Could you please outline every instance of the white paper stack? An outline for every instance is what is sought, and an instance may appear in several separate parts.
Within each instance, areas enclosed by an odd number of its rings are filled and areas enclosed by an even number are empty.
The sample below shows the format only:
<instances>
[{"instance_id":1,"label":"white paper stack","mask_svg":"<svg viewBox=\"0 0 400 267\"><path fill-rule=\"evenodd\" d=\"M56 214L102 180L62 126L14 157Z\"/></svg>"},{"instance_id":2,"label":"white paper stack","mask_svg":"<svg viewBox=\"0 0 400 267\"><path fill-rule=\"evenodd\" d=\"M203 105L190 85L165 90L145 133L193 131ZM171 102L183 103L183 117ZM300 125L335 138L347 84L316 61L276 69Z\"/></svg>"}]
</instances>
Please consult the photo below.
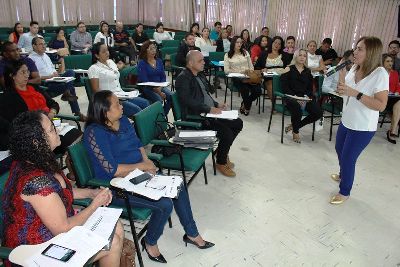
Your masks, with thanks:
<instances>
[{"instance_id":1,"label":"white paper stack","mask_svg":"<svg viewBox=\"0 0 400 267\"><path fill-rule=\"evenodd\" d=\"M241 73L229 73L227 76L227 77L232 78L241 78L246 79L244 78L248 78L250 77L246 75Z\"/></svg>"},{"instance_id":2,"label":"white paper stack","mask_svg":"<svg viewBox=\"0 0 400 267\"><path fill-rule=\"evenodd\" d=\"M113 93L120 99L129 99L134 98L139 96L139 92L138 90L135 90L133 91L126 92L122 91Z\"/></svg>"},{"instance_id":3,"label":"white paper stack","mask_svg":"<svg viewBox=\"0 0 400 267\"><path fill-rule=\"evenodd\" d=\"M10 156L10 151L8 150L6 151L0 151L0 161L4 160L5 159Z\"/></svg>"},{"instance_id":4,"label":"white paper stack","mask_svg":"<svg viewBox=\"0 0 400 267\"><path fill-rule=\"evenodd\" d=\"M238 114L238 110L231 110L229 111L222 111L222 113L220 114L214 114L208 113L207 112L206 117L212 118L225 119L232 120L237 119L239 115Z\"/></svg>"},{"instance_id":5,"label":"white paper stack","mask_svg":"<svg viewBox=\"0 0 400 267\"><path fill-rule=\"evenodd\" d=\"M177 197L182 186L183 181L181 177L177 176L167 176L157 175L149 180L143 182L135 185L129 180L140 175L144 173L141 170L135 169L124 178L117 181L116 184L118 187L126 190L146 197L154 200L158 200L162 197L175 198Z\"/></svg>"},{"instance_id":6,"label":"white paper stack","mask_svg":"<svg viewBox=\"0 0 400 267\"><path fill-rule=\"evenodd\" d=\"M168 82L140 82L142 83L137 83L137 85L141 86L145 86L160 87L166 87L170 85L170 83Z\"/></svg>"},{"instance_id":7,"label":"white paper stack","mask_svg":"<svg viewBox=\"0 0 400 267\"><path fill-rule=\"evenodd\" d=\"M275 75L279 75L277 72L273 71L269 71L267 72L263 72L263 76L266 77L271 77Z\"/></svg>"},{"instance_id":8,"label":"white paper stack","mask_svg":"<svg viewBox=\"0 0 400 267\"><path fill-rule=\"evenodd\" d=\"M77 128L74 126L69 125L69 123L61 123L60 125L56 127L57 133L62 136L63 136L67 133L74 128Z\"/></svg>"},{"instance_id":9,"label":"white paper stack","mask_svg":"<svg viewBox=\"0 0 400 267\"><path fill-rule=\"evenodd\" d=\"M312 99L307 96L301 97L294 95L285 94L285 96L301 101L311 101Z\"/></svg>"},{"instance_id":10,"label":"white paper stack","mask_svg":"<svg viewBox=\"0 0 400 267\"><path fill-rule=\"evenodd\" d=\"M75 77L54 77L52 78L44 80L47 82L55 82L66 83L72 81L76 80L75 79Z\"/></svg>"}]
</instances>

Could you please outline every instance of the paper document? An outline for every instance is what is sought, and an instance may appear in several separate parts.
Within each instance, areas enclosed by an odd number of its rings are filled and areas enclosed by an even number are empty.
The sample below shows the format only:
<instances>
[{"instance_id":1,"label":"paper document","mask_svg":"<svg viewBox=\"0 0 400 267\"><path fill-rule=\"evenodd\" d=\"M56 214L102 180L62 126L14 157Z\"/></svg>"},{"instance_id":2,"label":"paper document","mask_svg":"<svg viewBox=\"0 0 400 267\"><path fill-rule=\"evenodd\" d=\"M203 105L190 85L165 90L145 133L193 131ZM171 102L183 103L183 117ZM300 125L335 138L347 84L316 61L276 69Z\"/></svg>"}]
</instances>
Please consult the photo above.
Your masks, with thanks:
<instances>
[{"instance_id":1,"label":"paper document","mask_svg":"<svg viewBox=\"0 0 400 267\"><path fill-rule=\"evenodd\" d=\"M52 54L57 53L57 50L46 50L45 53L48 54Z\"/></svg>"},{"instance_id":2,"label":"paper document","mask_svg":"<svg viewBox=\"0 0 400 267\"><path fill-rule=\"evenodd\" d=\"M120 179L115 183L118 187L126 190L146 197L154 200L158 200L162 197L175 198L177 197L182 186L183 181L181 177L177 176L169 176L157 175L152 177L151 179L135 185L129 181L131 179L144 173L136 168L135 170L128 174L125 178Z\"/></svg>"},{"instance_id":3,"label":"paper document","mask_svg":"<svg viewBox=\"0 0 400 267\"><path fill-rule=\"evenodd\" d=\"M44 80L47 82L55 82L66 83L72 81L76 80L75 79L75 77L54 77L52 78Z\"/></svg>"},{"instance_id":4,"label":"paper document","mask_svg":"<svg viewBox=\"0 0 400 267\"><path fill-rule=\"evenodd\" d=\"M222 113L220 114L214 114L208 113L207 112L206 117L215 118L224 119L233 120L238 118L238 110L231 110L229 111L222 111Z\"/></svg>"},{"instance_id":5,"label":"paper document","mask_svg":"<svg viewBox=\"0 0 400 267\"><path fill-rule=\"evenodd\" d=\"M248 78L250 77L246 75L241 73L230 73L226 76L232 78L245 78L243 79Z\"/></svg>"},{"instance_id":6,"label":"paper document","mask_svg":"<svg viewBox=\"0 0 400 267\"><path fill-rule=\"evenodd\" d=\"M203 130L195 131L186 131L182 130L179 132L179 136L180 138L195 137L215 137L216 135L216 131L201 131Z\"/></svg>"},{"instance_id":7,"label":"paper document","mask_svg":"<svg viewBox=\"0 0 400 267\"><path fill-rule=\"evenodd\" d=\"M285 96L298 100L303 101L311 101L312 99L308 97L304 96L306 97L301 97L293 95L285 94Z\"/></svg>"},{"instance_id":8,"label":"paper document","mask_svg":"<svg viewBox=\"0 0 400 267\"><path fill-rule=\"evenodd\" d=\"M263 76L267 77L271 77L275 75L279 75L277 72L273 71L269 71L267 72L263 72Z\"/></svg>"},{"instance_id":9,"label":"paper document","mask_svg":"<svg viewBox=\"0 0 400 267\"><path fill-rule=\"evenodd\" d=\"M74 126L72 126L67 123L61 123L60 126L56 127L57 133L62 136L63 136L67 133L74 128L77 128Z\"/></svg>"},{"instance_id":10,"label":"paper document","mask_svg":"<svg viewBox=\"0 0 400 267\"><path fill-rule=\"evenodd\" d=\"M88 72L88 70L82 69L75 69L73 70L75 73L82 74L87 74Z\"/></svg>"},{"instance_id":11,"label":"paper document","mask_svg":"<svg viewBox=\"0 0 400 267\"><path fill-rule=\"evenodd\" d=\"M10 151L8 150L6 151L0 151L0 161L4 160L5 159L10 156Z\"/></svg>"},{"instance_id":12,"label":"paper document","mask_svg":"<svg viewBox=\"0 0 400 267\"><path fill-rule=\"evenodd\" d=\"M61 236L55 241L49 244L55 244L66 248L71 249L76 251L74 255L66 262L60 261L47 256L41 254L44 249L43 249L36 253L31 257L26 260L26 266L31 267L46 267L50 266L54 267L75 266L82 266L94 255L99 251L106 245L108 244L108 240L100 236L86 228L82 226L76 226L66 233L61 234Z\"/></svg>"},{"instance_id":13,"label":"paper document","mask_svg":"<svg viewBox=\"0 0 400 267\"><path fill-rule=\"evenodd\" d=\"M103 207L99 207L88 219L83 226L88 229L100 236L107 239L109 242L107 249L109 249L111 245L112 240L115 227L118 220L122 213L122 209Z\"/></svg>"},{"instance_id":14,"label":"paper document","mask_svg":"<svg viewBox=\"0 0 400 267\"><path fill-rule=\"evenodd\" d=\"M144 82L140 83L137 83L137 85L142 86L148 86L161 87L165 87L170 85L170 83L168 82Z\"/></svg>"},{"instance_id":15,"label":"paper document","mask_svg":"<svg viewBox=\"0 0 400 267\"><path fill-rule=\"evenodd\" d=\"M134 98L139 96L139 92L138 90L135 90L133 91L126 92L122 91L113 93L119 98L122 99L129 99Z\"/></svg>"}]
</instances>

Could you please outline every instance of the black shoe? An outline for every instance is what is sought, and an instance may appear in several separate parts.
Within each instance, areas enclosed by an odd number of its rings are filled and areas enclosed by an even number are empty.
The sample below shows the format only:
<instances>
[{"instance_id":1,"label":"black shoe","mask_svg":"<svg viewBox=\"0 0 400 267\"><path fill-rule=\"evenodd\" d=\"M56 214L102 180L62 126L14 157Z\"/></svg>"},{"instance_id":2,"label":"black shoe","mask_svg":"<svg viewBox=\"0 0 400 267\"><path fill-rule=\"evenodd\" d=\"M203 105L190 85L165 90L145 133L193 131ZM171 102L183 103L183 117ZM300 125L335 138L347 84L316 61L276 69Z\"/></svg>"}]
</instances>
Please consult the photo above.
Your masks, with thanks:
<instances>
[{"instance_id":1,"label":"black shoe","mask_svg":"<svg viewBox=\"0 0 400 267\"><path fill-rule=\"evenodd\" d=\"M200 246L195 242L190 239L189 238L186 233L183 237L183 242L185 242L186 247L188 242L189 243L192 244L196 246L200 249L207 249L213 247L215 244L211 242L205 241L205 244L202 246Z\"/></svg>"},{"instance_id":2,"label":"black shoe","mask_svg":"<svg viewBox=\"0 0 400 267\"><path fill-rule=\"evenodd\" d=\"M161 253L160 254L160 255L155 257L151 256L147 250L145 243L145 241L143 237L140 242L142 246L142 251L144 251L145 250L150 260L161 263L167 263L166 259L165 259Z\"/></svg>"},{"instance_id":3,"label":"black shoe","mask_svg":"<svg viewBox=\"0 0 400 267\"><path fill-rule=\"evenodd\" d=\"M69 91L67 91L61 96L61 100L63 101L67 101L70 102L77 101L78 97L76 95L72 95Z\"/></svg>"},{"instance_id":4,"label":"black shoe","mask_svg":"<svg viewBox=\"0 0 400 267\"><path fill-rule=\"evenodd\" d=\"M387 139L390 143L395 144L396 144L396 140L392 139L391 138L391 133L389 129L387 132Z\"/></svg>"}]
</instances>

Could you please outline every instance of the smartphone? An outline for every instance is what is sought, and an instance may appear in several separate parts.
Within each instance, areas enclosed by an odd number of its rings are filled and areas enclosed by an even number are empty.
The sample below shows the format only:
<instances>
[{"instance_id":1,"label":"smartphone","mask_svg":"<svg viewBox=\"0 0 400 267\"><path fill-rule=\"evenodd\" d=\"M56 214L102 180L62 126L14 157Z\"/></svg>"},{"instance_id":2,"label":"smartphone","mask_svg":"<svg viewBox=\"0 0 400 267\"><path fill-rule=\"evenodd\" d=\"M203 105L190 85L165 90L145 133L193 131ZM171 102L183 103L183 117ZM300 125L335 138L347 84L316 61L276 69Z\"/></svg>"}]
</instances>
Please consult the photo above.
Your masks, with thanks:
<instances>
[{"instance_id":1,"label":"smartphone","mask_svg":"<svg viewBox=\"0 0 400 267\"><path fill-rule=\"evenodd\" d=\"M150 179L152 178L151 174L148 173L144 173L140 175L129 180L132 183L136 185L140 183Z\"/></svg>"},{"instance_id":2,"label":"smartphone","mask_svg":"<svg viewBox=\"0 0 400 267\"><path fill-rule=\"evenodd\" d=\"M63 262L67 262L76 252L77 251L67 248L55 244L51 244L40 254L59 260Z\"/></svg>"}]
</instances>

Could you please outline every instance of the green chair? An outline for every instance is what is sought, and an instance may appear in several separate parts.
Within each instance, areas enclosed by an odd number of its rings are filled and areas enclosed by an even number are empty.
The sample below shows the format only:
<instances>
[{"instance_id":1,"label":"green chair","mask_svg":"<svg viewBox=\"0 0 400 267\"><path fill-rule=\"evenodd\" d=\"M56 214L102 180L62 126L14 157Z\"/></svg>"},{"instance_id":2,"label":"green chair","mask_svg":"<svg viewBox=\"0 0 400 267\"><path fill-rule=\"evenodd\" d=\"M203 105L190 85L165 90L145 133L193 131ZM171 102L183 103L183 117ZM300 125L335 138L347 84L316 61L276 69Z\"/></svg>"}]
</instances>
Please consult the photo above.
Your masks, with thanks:
<instances>
[{"instance_id":1,"label":"green chair","mask_svg":"<svg viewBox=\"0 0 400 267\"><path fill-rule=\"evenodd\" d=\"M277 112L282 114L281 133L281 143L283 143L284 121L285 114L286 116L290 116L291 115L289 111L290 110L287 110L285 105L283 102L284 98L285 100L285 95L282 90L280 76L274 74L273 79L273 95L271 112L269 122L268 128L268 132L270 132L270 130L272 119L273 112L274 110ZM313 142L314 140L315 128L315 121L313 124L312 139ZM305 111L304 110L302 116L306 116L309 114ZM282 103L276 103L279 99Z\"/></svg>"},{"instance_id":2,"label":"green chair","mask_svg":"<svg viewBox=\"0 0 400 267\"><path fill-rule=\"evenodd\" d=\"M76 175L76 183L79 188L94 187L110 187L109 182L99 179L95 178L90 159L84 146L82 141L72 145L68 148L68 152L72 163L72 167ZM134 241L136 248L139 248L139 244L138 239L144 234L147 229L147 225L137 234L135 229L134 220L146 220L150 217L151 213L151 209L139 208L132 208L130 203L128 199L128 194L122 193L121 190L117 190L117 195L125 200L125 206L119 206L111 205L108 207L119 208L123 208L122 217L129 220ZM144 266L143 265L141 254L139 249L137 249L137 254L139 261L140 266ZM81 205L89 204L91 203L87 200L81 200ZM170 226L171 228L171 221ZM112 188L114 190L116 189Z\"/></svg>"},{"instance_id":3,"label":"green chair","mask_svg":"<svg viewBox=\"0 0 400 267\"><path fill-rule=\"evenodd\" d=\"M187 33L176 32L174 36L174 40L176 40L180 42L184 39Z\"/></svg>"},{"instance_id":4,"label":"green chair","mask_svg":"<svg viewBox=\"0 0 400 267\"><path fill-rule=\"evenodd\" d=\"M167 169L168 171L173 170L178 170L182 172L183 177L186 187L190 184L203 167L205 182L206 185L208 183L206 170L205 161L212 151L212 149L205 150L201 150L193 148L185 148L179 147L178 152L170 156L163 156L157 159L158 167ZM174 146L166 140L157 140L157 136L159 133L159 127L156 126L157 122L163 131L167 129L167 122L156 121L160 119L160 114L164 117L163 109L161 103L157 101L140 112L134 115L135 127L139 138L144 146L149 144L170 147ZM187 182L186 175L186 171L194 172L193 176Z\"/></svg>"},{"instance_id":5,"label":"green chair","mask_svg":"<svg viewBox=\"0 0 400 267\"><path fill-rule=\"evenodd\" d=\"M2 194L3 196L5 184L8 178L9 174L9 172L6 172L0 175L0 199L2 199ZM11 254L12 249L13 248L11 248L0 246L0 259L8 259L10 252ZM3 216L2 205L0 205L0 229L2 229L4 225L3 224Z\"/></svg>"},{"instance_id":6,"label":"green chair","mask_svg":"<svg viewBox=\"0 0 400 267\"><path fill-rule=\"evenodd\" d=\"M82 77L81 80L82 84L83 83L86 93L88 100L89 104L92 100L93 96L93 91L91 87L90 80L88 77Z\"/></svg>"},{"instance_id":7,"label":"green chair","mask_svg":"<svg viewBox=\"0 0 400 267\"><path fill-rule=\"evenodd\" d=\"M177 48L179 46L180 42L181 41L175 40L162 40L162 47L164 48L169 47L173 47Z\"/></svg>"},{"instance_id":8,"label":"green chair","mask_svg":"<svg viewBox=\"0 0 400 267\"><path fill-rule=\"evenodd\" d=\"M229 88L228 84L228 80L226 75L224 71L219 67L213 66L211 63L211 61L224 61L225 52L210 52L209 55L210 67L209 65L210 69L209 74L210 72L209 80L211 83L211 77L213 73L215 77L219 78L223 78L225 82L226 87L225 90L225 103L228 89ZM216 89L215 92L216 98L218 89ZM233 89L231 88L230 88L231 90Z\"/></svg>"},{"instance_id":9,"label":"green chair","mask_svg":"<svg viewBox=\"0 0 400 267\"><path fill-rule=\"evenodd\" d=\"M74 70L75 69L79 69L88 70L92 64L92 55L90 54L84 54L82 55L71 55L64 57L65 67L66 69L70 69Z\"/></svg>"},{"instance_id":10,"label":"green chair","mask_svg":"<svg viewBox=\"0 0 400 267\"><path fill-rule=\"evenodd\" d=\"M122 89L125 91L137 90L138 88L139 87L135 84L132 84L130 80L128 79L132 76L137 76L138 75L137 66L129 66L120 70L120 76L119 81Z\"/></svg>"}]
</instances>

